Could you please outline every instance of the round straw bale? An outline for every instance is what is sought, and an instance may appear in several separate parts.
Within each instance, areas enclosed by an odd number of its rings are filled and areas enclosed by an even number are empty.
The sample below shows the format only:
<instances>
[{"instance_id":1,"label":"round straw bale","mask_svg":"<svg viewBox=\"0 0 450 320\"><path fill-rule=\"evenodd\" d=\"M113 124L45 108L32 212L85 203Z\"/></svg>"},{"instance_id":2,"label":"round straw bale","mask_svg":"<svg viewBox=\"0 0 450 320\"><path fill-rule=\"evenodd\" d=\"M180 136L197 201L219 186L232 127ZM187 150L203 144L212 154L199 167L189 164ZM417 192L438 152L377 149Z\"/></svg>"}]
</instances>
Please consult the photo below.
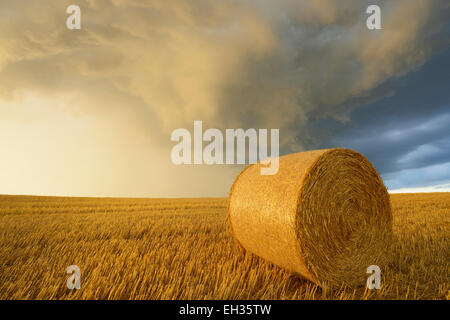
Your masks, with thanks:
<instances>
[{"instance_id":1,"label":"round straw bale","mask_svg":"<svg viewBox=\"0 0 450 320\"><path fill-rule=\"evenodd\" d=\"M377 265L383 270L392 234L392 215L389 195L379 175L367 159L359 153L348 149L327 149L290 154L279 158L279 172L274 175L260 175L262 163L251 164L239 174L231 188L228 206L228 219L233 234L238 243L246 250L290 271L301 275L318 284L332 287L338 285L365 285L368 276L366 272L368 266Z\"/></svg>"}]
</instances>

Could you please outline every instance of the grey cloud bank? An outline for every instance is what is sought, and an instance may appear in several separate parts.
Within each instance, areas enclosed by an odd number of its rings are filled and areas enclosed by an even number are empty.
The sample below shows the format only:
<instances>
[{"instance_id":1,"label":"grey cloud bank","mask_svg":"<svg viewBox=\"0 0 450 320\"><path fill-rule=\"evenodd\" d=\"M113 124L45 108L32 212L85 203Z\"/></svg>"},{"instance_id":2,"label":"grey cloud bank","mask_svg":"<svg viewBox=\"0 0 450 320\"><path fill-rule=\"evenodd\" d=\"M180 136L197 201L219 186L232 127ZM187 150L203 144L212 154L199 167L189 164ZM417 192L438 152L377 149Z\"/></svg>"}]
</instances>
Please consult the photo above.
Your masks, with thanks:
<instances>
[{"instance_id":1,"label":"grey cloud bank","mask_svg":"<svg viewBox=\"0 0 450 320\"><path fill-rule=\"evenodd\" d=\"M359 150L369 158L381 173L388 187L392 189L427 186L448 182L450 178L450 93L448 85L450 81L450 50L447 48L438 53L417 71L404 78L394 80L389 83L389 87L393 92L391 96L373 103L364 106L352 113L350 123L339 131L334 138L332 144L339 146L345 146Z\"/></svg>"},{"instance_id":2,"label":"grey cloud bank","mask_svg":"<svg viewBox=\"0 0 450 320\"><path fill-rule=\"evenodd\" d=\"M366 155L375 165L391 188L431 184L448 179L444 171L439 179L415 172L415 178L406 178L411 170L445 170L450 159L448 150L449 78L449 2L444 0L350 1L317 0L313 1L194 1L180 0L167 2L127 0L95 1L80 0L76 3L82 8L82 30L68 31L65 24L66 8L72 2L2 1L0 7L0 146L10 151L0 161L0 167L11 168L3 173L0 192L82 195L157 196L195 196L226 195L235 175L242 167L174 168L170 160L170 133L175 129L189 126L199 118L213 128L280 128L280 148L282 154L317 148L342 146L356 149ZM366 30L366 9L369 4L378 4L382 9L382 31ZM33 162L16 160L33 158Z\"/></svg>"}]
</instances>

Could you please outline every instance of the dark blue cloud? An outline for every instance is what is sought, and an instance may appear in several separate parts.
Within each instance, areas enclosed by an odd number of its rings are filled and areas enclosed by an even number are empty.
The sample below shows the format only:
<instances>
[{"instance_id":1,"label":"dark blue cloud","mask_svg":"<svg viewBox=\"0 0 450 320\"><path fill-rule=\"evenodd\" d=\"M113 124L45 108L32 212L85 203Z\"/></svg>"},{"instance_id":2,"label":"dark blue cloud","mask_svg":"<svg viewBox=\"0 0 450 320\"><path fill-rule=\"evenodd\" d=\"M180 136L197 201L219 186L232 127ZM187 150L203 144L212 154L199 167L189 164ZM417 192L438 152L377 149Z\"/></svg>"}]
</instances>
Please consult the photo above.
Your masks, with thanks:
<instances>
[{"instance_id":1,"label":"dark blue cloud","mask_svg":"<svg viewBox=\"0 0 450 320\"><path fill-rule=\"evenodd\" d=\"M320 145L324 147L345 147L357 150L364 154L374 165L382 175L389 188L399 188L417 186L427 186L432 184L450 182L450 49L447 48L434 56L418 70L403 78L390 80L377 90L389 92L389 96L371 103L356 108L350 115L350 121L344 124L331 120L321 122L324 128L332 129L334 136ZM323 132L318 125L316 131Z\"/></svg>"}]
</instances>

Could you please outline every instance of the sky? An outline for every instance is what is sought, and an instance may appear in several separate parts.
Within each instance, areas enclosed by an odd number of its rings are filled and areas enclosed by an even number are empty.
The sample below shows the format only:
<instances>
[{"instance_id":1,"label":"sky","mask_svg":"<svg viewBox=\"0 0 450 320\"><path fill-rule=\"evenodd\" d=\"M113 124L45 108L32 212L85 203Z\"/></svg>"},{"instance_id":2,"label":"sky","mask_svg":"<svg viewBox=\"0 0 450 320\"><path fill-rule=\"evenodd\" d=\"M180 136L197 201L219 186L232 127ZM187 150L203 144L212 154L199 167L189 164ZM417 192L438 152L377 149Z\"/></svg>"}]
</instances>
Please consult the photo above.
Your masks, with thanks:
<instances>
[{"instance_id":1,"label":"sky","mask_svg":"<svg viewBox=\"0 0 450 320\"><path fill-rule=\"evenodd\" d=\"M204 128L275 128L280 129L280 154L335 147L351 148L365 155L381 175L388 189L394 192L450 191L450 2L446 0L346 1L321 0L235 1L175 0L171 1L111 0L72 0L68 1L0 0L0 194L149 197L193 197L226 196L236 176L245 167L241 165L174 165L171 160L171 133L178 128L193 130L193 120L202 120ZM370 3L381 7L382 30L368 30L366 9ZM82 30L68 30L66 8L73 4L81 6Z\"/></svg>"}]
</instances>

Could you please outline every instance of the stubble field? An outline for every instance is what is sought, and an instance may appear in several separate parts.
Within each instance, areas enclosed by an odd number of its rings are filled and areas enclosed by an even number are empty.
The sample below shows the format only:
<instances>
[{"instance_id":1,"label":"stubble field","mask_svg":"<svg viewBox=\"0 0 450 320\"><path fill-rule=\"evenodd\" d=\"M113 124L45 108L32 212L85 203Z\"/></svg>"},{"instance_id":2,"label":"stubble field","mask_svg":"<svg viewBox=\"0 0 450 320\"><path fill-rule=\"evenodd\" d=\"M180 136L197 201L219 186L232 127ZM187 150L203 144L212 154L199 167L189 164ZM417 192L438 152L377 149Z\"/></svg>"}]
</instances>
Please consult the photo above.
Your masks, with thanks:
<instances>
[{"instance_id":1,"label":"stubble field","mask_svg":"<svg viewBox=\"0 0 450 320\"><path fill-rule=\"evenodd\" d=\"M0 299L450 299L449 259L450 255L450 193L426 194L392 195L394 238L392 246L386 253L391 258L387 270L382 270L382 288L378 290L366 290L364 278L360 287L327 290L247 253L240 251L229 232L226 216L227 199L133 199L36 197L28 196L0 196ZM81 270L81 290L69 290L66 285L68 265L78 265Z\"/></svg>"}]
</instances>

